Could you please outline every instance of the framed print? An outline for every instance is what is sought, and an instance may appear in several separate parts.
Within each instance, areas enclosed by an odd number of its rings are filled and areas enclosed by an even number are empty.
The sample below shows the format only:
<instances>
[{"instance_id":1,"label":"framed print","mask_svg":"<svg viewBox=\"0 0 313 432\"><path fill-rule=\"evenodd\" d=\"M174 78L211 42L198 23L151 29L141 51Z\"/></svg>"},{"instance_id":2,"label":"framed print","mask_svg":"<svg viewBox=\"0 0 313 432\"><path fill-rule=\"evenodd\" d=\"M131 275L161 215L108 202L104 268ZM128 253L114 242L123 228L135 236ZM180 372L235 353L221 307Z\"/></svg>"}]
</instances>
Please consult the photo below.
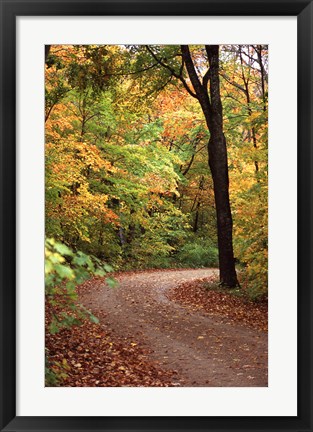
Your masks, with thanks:
<instances>
[{"instance_id":1,"label":"framed print","mask_svg":"<svg viewBox=\"0 0 313 432\"><path fill-rule=\"evenodd\" d=\"M1 424L2 431L113 430L277 430L312 431L312 360L311 231L312 5L310 1L151 2L3 1L1 7Z\"/></svg>"}]
</instances>

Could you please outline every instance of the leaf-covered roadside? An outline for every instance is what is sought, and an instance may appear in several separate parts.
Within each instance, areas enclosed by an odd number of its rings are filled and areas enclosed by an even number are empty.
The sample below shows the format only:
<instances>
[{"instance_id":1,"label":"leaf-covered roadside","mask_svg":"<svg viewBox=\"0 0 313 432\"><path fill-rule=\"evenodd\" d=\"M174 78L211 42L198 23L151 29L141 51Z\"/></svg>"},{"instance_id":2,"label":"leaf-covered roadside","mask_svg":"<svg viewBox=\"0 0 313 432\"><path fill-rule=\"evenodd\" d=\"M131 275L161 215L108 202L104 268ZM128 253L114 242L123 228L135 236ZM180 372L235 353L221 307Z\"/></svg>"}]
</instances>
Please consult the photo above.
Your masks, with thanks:
<instances>
[{"instance_id":1,"label":"leaf-covered roadside","mask_svg":"<svg viewBox=\"0 0 313 432\"><path fill-rule=\"evenodd\" d=\"M174 373L161 369L156 362L152 362L147 359L147 353L134 342L127 345L109 332L104 326L90 321L86 317L80 326L74 325L68 328L62 328L56 335L46 331L46 348L49 360L49 372L47 376L51 380L45 384L49 386L76 387L100 387L133 386L164 387L172 385L171 377ZM50 327L52 316L51 304L46 303L46 329ZM61 299L58 305L58 314L65 313L75 318L75 311L66 310L66 306L60 307Z\"/></svg>"},{"instance_id":2,"label":"leaf-covered roadside","mask_svg":"<svg viewBox=\"0 0 313 432\"><path fill-rule=\"evenodd\" d=\"M128 346L123 344L100 325L97 317L79 303L77 295L77 284L83 284L92 275L96 277L103 277L110 271L111 267L81 252L75 252L66 246L52 239L47 239L45 244L46 306L45 322L46 326L46 386L76 386L80 387L105 386L167 386L171 384L172 373L160 370L157 366L147 361L144 351L137 347L135 341ZM106 277L107 290L114 286L116 281L110 277Z\"/></svg>"},{"instance_id":3,"label":"leaf-covered roadside","mask_svg":"<svg viewBox=\"0 0 313 432\"><path fill-rule=\"evenodd\" d=\"M176 287L167 294L170 299L194 310L201 310L205 312L222 318L227 322L233 322L259 330L264 331L268 331L268 305L266 300L254 302L242 294L238 296L234 293L218 289L217 282L214 278L204 278L200 280L182 283Z\"/></svg>"}]
</instances>

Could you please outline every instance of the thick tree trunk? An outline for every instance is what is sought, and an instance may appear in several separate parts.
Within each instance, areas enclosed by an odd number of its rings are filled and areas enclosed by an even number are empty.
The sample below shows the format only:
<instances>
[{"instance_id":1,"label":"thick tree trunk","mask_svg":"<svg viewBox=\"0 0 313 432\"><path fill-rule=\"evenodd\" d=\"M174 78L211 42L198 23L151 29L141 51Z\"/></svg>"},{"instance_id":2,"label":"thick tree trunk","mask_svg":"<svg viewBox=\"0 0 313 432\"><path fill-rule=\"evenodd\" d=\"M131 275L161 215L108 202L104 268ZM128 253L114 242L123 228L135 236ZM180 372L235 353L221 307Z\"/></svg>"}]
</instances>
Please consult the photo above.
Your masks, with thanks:
<instances>
[{"instance_id":1,"label":"thick tree trunk","mask_svg":"<svg viewBox=\"0 0 313 432\"><path fill-rule=\"evenodd\" d=\"M234 287L238 285L233 251L232 234L233 225L229 197L229 182L226 140L223 131L223 119L222 106L220 94L219 69L219 49L218 45L211 45L206 47L210 68L210 84L211 116L208 120L210 132L210 138L208 146L209 162L213 180L217 219L218 241L220 276L220 283L228 287Z\"/></svg>"},{"instance_id":2,"label":"thick tree trunk","mask_svg":"<svg viewBox=\"0 0 313 432\"><path fill-rule=\"evenodd\" d=\"M219 255L220 283L225 286L230 287L234 287L238 285L237 275L236 274L232 240L232 230L233 226L229 198L228 175L227 163L226 142L223 132L218 134L211 134L208 146L209 158L209 165L211 170L213 181L217 220L218 245Z\"/></svg>"},{"instance_id":3,"label":"thick tree trunk","mask_svg":"<svg viewBox=\"0 0 313 432\"><path fill-rule=\"evenodd\" d=\"M46 61L50 51L51 45L45 45L45 63Z\"/></svg>"},{"instance_id":4,"label":"thick tree trunk","mask_svg":"<svg viewBox=\"0 0 313 432\"><path fill-rule=\"evenodd\" d=\"M223 131L223 121L222 106L220 94L219 71L219 45L205 45L210 67L207 73L205 74L201 83L195 69L188 46L182 46L182 54L187 70L189 76L205 117L208 128L210 132L210 139L208 144L209 164L211 171L213 180L215 201L217 218L217 226L219 257L220 283L225 286L231 288L239 285L236 274L232 240L232 229L233 225L229 197L229 182L226 140ZM209 81L210 95L208 93L207 85Z\"/></svg>"}]
</instances>

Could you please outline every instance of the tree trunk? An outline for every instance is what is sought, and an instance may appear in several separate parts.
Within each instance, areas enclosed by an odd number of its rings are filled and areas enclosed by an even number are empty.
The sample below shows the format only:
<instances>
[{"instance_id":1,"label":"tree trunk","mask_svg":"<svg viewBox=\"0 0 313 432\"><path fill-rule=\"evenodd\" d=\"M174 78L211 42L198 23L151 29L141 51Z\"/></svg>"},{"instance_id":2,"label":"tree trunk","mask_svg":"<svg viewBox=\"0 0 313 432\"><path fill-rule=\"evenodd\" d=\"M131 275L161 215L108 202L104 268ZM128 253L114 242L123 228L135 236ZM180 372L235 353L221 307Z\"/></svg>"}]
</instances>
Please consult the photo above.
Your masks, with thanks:
<instances>
[{"instance_id":1,"label":"tree trunk","mask_svg":"<svg viewBox=\"0 0 313 432\"><path fill-rule=\"evenodd\" d=\"M51 45L45 45L45 63L47 60L47 58L50 52Z\"/></svg>"},{"instance_id":2,"label":"tree trunk","mask_svg":"<svg viewBox=\"0 0 313 432\"><path fill-rule=\"evenodd\" d=\"M234 287L238 285L235 267L235 263L233 251L232 238L232 230L233 226L229 198L226 141L222 132L221 134L211 134L208 146L209 158L209 164L211 171L213 180L217 222L218 245L219 255L220 283L225 286L230 287Z\"/></svg>"},{"instance_id":3,"label":"tree trunk","mask_svg":"<svg viewBox=\"0 0 313 432\"><path fill-rule=\"evenodd\" d=\"M236 274L232 240L232 231L233 225L229 197L229 182L226 140L223 131L223 119L222 106L220 94L219 69L219 45L211 45L206 47L210 68L210 96L211 102L210 135L210 139L208 144L209 162L213 180L217 219L219 257L220 277L220 283L228 287L234 287L238 285L237 275Z\"/></svg>"},{"instance_id":4,"label":"tree trunk","mask_svg":"<svg viewBox=\"0 0 313 432\"><path fill-rule=\"evenodd\" d=\"M193 231L195 234L198 230L199 213L200 206L200 202L198 201L196 208L195 218L194 220Z\"/></svg>"},{"instance_id":5,"label":"tree trunk","mask_svg":"<svg viewBox=\"0 0 313 432\"><path fill-rule=\"evenodd\" d=\"M188 74L205 117L206 122L210 133L210 139L208 144L209 164L212 175L213 181L217 221L217 226L219 257L220 283L225 286L231 288L239 285L236 274L232 240L232 229L233 225L229 197L229 182L226 140L223 131L223 121L222 106L220 94L219 71L219 45L205 45L210 68L204 76L201 83L194 66L188 46L181 46L183 60L186 66ZM207 84L210 83L210 96L208 93Z\"/></svg>"}]
</instances>

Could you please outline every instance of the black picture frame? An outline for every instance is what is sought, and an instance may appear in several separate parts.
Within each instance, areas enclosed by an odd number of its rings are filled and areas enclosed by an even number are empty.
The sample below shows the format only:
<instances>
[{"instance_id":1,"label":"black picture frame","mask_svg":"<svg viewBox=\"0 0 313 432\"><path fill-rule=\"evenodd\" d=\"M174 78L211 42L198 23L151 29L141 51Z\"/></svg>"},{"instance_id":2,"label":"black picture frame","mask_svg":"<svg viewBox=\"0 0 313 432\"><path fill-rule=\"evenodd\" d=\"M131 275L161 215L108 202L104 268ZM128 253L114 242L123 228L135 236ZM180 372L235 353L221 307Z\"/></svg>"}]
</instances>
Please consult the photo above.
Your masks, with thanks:
<instances>
[{"instance_id":1,"label":"black picture frame","mask_svg":"<svg viewBox=\"0 0 313 432\"><path fill-rule=\"evenodd\" d=\"M1 105L0 128L1 137L0 156L1 169L0 263L1 290L0 295L1 350L0 361L0 431L126 431L130 430L151 431L207 430L212 431L313 431L312 420L312 333L313 314L312 299L312 181L313 163L312 132L313 34L313 1L293 0L160 0L151 1L115 0L80 1L76 0L59 1L27 0L0 0L1 23L1 72ZM298 29L298 171L298 415L294 417L249 417L248 412L246 417L22 417L16 416L16 291L16 172L15 127L16 94L15 81L16 59L16 16L90 16L94 15L118 15L139 16L150 15L189 16L208 15L231 16L297 16ZM286 63L284 73L288 73L288 61L295 61L292 56Z\"/></svg>"}]
</instances>

